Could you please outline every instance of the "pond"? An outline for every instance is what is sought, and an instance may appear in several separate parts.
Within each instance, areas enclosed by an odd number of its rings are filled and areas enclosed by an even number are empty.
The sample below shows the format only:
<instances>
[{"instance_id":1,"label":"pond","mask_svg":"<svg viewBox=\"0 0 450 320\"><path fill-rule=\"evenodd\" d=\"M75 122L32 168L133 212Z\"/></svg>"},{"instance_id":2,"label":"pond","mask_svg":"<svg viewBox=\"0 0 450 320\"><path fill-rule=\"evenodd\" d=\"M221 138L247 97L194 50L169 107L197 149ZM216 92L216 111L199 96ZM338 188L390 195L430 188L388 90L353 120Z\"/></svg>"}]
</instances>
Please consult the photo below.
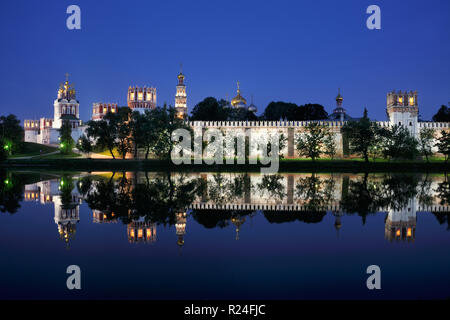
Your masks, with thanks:
<instances>
[{"instance_id":1,"label":"pond","mask_svg":"<svg viewBox=\"0 0 450 320\"><path fill-rule=\"evenodd\" d=\"M247 173L107 172L75 173L0 171L0 299L417 299L450 298L450 181L445 174L343 173L289 173L270 175ZM81 290L68 290L66 283L69 274L65 272L70 265L80 266L81 274ZM372 265L379 266L381 273L381 290L368 290L366 283L368 277L367 268Z\"/></svg>"}]
</instances>

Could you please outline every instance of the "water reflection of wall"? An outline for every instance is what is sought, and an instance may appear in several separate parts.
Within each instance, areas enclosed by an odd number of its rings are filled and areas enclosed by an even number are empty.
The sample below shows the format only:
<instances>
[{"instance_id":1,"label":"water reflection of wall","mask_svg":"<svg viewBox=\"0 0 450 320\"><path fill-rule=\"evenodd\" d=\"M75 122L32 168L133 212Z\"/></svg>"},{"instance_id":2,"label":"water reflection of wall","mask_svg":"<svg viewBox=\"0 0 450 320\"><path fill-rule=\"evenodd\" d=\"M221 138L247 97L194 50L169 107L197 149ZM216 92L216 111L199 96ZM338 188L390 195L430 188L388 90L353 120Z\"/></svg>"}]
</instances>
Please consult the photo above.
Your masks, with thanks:
<instances>
[{"instance_id":1,"label":"water reflection of wall","mask_svg":"<svg viewBox=\"0 0 450 320\"><path fill-rule=\"evenodd\" d=\"M175 207L175 220L169 223L175 228L176 242L179 246L184 246L187 217L192 210L198 213L203 211L216 212L222 217L211 225L217 226L220 219L224 218L228 224L234 224L236 229L236 239L239 239L239 233L246 220L244 212L262 212L270 223L280 223L298 220L307 223L319 223L327 212L335 216L335 229L345 228L345 214L360 213L358 206L373 201L373 206L367 204L367 213L386 212L385 229L385 238L390 241L395 240L413 241L415 237L417 211L430 211L434 212L449 211L448 207L442 203L436 191L444 177L434 176L429 179L428 184L409 186L417 191L410 195L406 193L397 197L396 188L401 191L403 182L398 185L399 180L379 174L374 174L367 176L356 174L289 174L269 175L234 173L171 173L175 188L179 186L180 181L188 182L197 179L205 182L204 187L185 208ZM75 187L63 203L59 184L60 180L54 179L24 186L25 201L38 201L43 204L54 203L55 221L62 239L66 242L74 235L79 218L79 208L82 198ZM149 243L156 241L156 223L147 222L143 217L137 218L130 213L131 222L127 226L127 237L130 242ZM134 173L125 175L129 187L121 185L125 193L130 195L131 202L133 192L139 184L147 184L161 175L156 173ZM112 211L93 209L93 223L117 222ZM358 198L359 187L371 194L370 199ZM343 200L356 197L351 205L358 205L353 211L348 211L349 205ZM92 183L91 194L96 188L96 183ZM420 194L421 188L426 191L426 195ZM115 185L119 186L119 180L114 180ZM384 187L390 182L392 186ZM388 201L382 198L387 197Z\"/></svg>"}]
</instances>

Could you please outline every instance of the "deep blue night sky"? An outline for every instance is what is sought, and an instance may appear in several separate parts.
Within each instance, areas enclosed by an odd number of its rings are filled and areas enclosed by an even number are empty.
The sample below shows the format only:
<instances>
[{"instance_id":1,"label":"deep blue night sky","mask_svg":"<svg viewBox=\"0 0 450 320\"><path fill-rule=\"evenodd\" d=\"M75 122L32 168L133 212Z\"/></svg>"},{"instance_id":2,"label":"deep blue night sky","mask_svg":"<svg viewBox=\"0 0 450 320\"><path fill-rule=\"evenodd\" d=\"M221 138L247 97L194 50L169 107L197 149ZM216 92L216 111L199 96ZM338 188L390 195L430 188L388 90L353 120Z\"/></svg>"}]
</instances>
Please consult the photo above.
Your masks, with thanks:
<instances>
[{"instance_id":1,"label":"deep blue night sky","mask_svg":"<svg viewBox=\"0 0 450 320\"><path fill-rule=\"evenodd\" d=\"M156 86L158 95L158 104L173 103L180 61L186 76L189 110L206 96L223 98L235 95L236 81L240 80L242 92L249 102L252 93L260 113L271 100L280 100L298 103L321 103L329 113L334 107L338 87L342 88L344 106L353 117L361 116L364 107L368 108L370 118L385 120L386 93L392 89L419 90L419 108L423 119L430 119L441 104L447 104L450 100L450 0L402 1L398 0L292 1L173 1L129 0L125 1L85 0L32 1L12 0L0 2L0 114L14 113L21 119L53 116L53 101L66 72L71 73L70 80L75 83L83 120L89 120L93 102L115 102L126 105L126 92L129 85ZM366 27L366 7L374 3L381 7L382 29L370 31ZM66 28L66 7L72 4L80 5L82 30L71 31Z\"/></svg>"}]
</instances>

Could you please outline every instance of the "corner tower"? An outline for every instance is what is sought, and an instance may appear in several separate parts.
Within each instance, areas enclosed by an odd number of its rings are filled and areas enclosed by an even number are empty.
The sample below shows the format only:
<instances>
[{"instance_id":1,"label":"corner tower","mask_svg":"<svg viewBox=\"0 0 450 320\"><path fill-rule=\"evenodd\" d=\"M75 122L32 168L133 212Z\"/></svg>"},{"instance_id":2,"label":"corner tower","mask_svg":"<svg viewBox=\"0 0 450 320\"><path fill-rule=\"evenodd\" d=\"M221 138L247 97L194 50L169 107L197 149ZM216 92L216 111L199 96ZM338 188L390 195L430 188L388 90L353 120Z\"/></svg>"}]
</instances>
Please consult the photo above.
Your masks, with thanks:
<instances>
[{"instance_id":1,"label":"corner tower","mask_svg":"<svg viewBox=\"0 0 450 320\"><path fill-rule=\"evenodd\" d=\"M128 107L133 111L138 111L143 114L146 110L156 109L156 88L148 87L132 87L130 86L128 90L127 99Z\"/></svg>"},{"instance_id":2,"label":"corner tower","mask_svg":"<svg viewBox=\"0 0 450 320\"><path fill-rule=\"evenodd\" d=\"M180 119L186 119L187 115L187 100L186 87L184 83L184 79L185 77L182 72L182 67L178 76L178 83L176 87L175 103L175 107L176 117Z\"/></svg>"},{"instance_id":3,"label":"corner tower","mask_svg":"<svg viewBox=\"0 0 450 320\"><path fill-rule=\"evenodd\" d=\"M387 112L391 125L401 125L408 129L413 136L417 136L418 124L418 96L417 91L404 92L400 91L396 93L394 89L393 91L387 94Z\"/></svg>"}]
</instances>

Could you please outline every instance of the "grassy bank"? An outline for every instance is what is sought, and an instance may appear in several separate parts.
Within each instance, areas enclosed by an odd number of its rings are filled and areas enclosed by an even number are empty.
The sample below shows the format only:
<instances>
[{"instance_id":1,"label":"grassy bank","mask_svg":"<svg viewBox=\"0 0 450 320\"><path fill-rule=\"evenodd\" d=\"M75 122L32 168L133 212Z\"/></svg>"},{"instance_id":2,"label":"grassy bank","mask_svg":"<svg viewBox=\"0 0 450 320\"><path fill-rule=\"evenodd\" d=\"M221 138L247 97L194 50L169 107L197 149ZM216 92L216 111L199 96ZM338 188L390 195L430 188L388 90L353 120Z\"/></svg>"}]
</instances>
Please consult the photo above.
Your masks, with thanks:
<instances>
[{"instance_id":1,"label":"grassy bank","mask_svg":"<svg viewBox=\"0 0 450 320\"><path fill-rule=\"evenodd\" d=\"M259 171L263 167L268 167L260 164L253 165L249 164L241 165L208 165L204 164L198 165L174 165L171 161L155 160L125 160L73 158L69 159L57 158L50 158L18 159L8 159L7 161L0 163L0 167L13 169L18 168L55 170L70 171L133 171L137 170L156 171L162 170L181 171ZM434 160L429 163L422 161L378 161L366 163L359 160L326 160L322 159L314 162L310 160L300 159L284 159L280 161L279 172L307 172L311 171L318 172L429 172L446 172L450 170L450 165L441 160Z\"/></svg>"},{"instance_id":2,"label":"grassy bank","mask_svg":"<svg viewBox=\"0 0 450 320\"><path fill-rule=\"evenodd\" d=\"M45 154L54 152L58 150L58 148L46 145L38 144L36 143L24 142L22 147L20 151L20 153L15 154L10 158L29 157L34 156L38 156L41 154Z\"/></svg>"}]
</instances>

